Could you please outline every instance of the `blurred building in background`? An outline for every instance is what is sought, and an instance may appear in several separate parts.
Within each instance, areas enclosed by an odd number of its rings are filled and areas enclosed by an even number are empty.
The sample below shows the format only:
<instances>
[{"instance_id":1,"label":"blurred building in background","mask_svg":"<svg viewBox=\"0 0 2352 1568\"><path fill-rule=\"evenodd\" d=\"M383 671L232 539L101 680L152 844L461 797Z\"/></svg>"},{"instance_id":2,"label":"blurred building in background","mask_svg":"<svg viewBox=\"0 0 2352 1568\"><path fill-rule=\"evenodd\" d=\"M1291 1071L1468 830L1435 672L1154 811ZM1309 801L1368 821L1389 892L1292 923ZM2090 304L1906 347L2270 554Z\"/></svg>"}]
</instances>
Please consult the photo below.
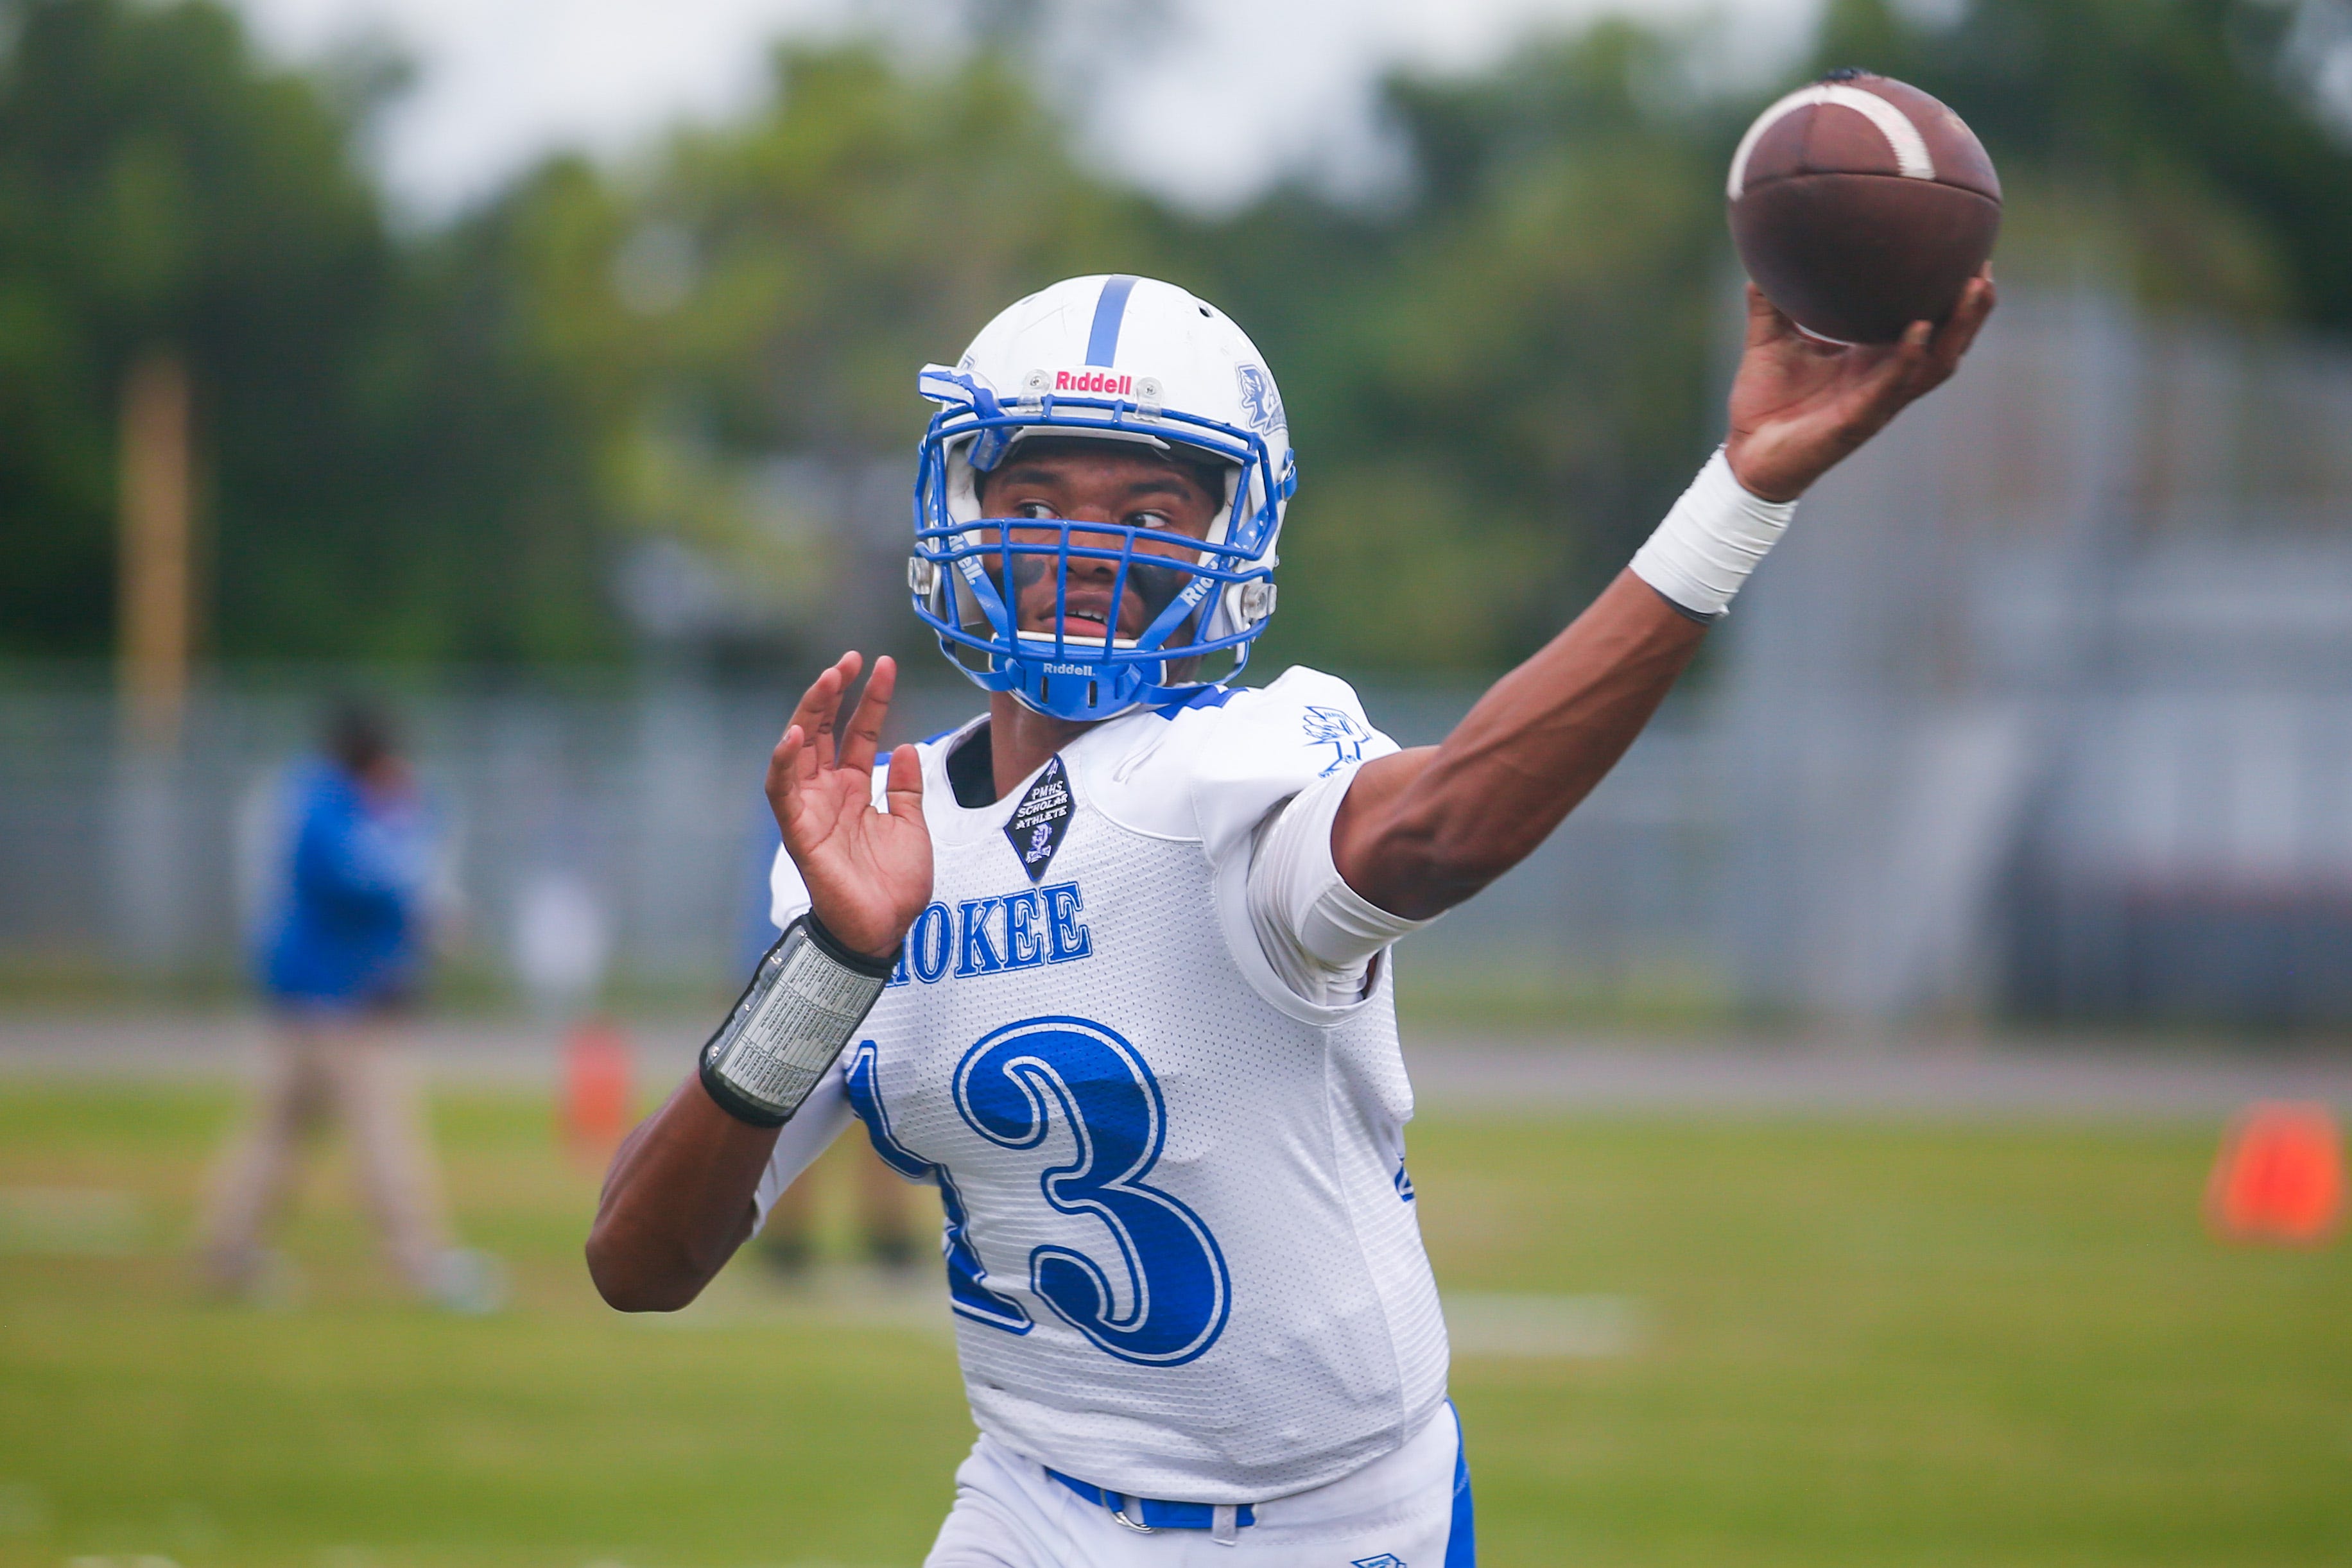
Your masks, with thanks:
<instances>
[{"instance_id":1,"label":"blurred building in background","mask_svg":"<svg viewBox=\"0 0 2352 1568\"><path fill-rule=\"evenodd\" d=\"M1955 1009L2065 1017L2321 1022L2352 1016L2352 355L2280 334L2249 335L2189 322L2137 320L2109 294L2013 294L1964 371L1822 484L1733 622L1734 655L1717 713L1734 790L1740 995L1809 1011L1879 1015Z\"/></svg>"},{"instance_id":2,"label":"blurred building in background","mask_svg":"<svg viewBox=\"0 0 2352 1568\"><path fill-rule=\"evenodd\" d=\"M1612 1011L1755 1012L1867 1019L1942 1015L2305 1024L2352 1020L2352 551L2340 526L2352 513L2352 356L2294 339L2135 317L2109 294L2013 291L1963 373L1822 484L1736 613L1706 668L1582 810L1528 863L1410 945L1403 973L1435 1007L1473 993ZM424 768L460 823L468 951L480 976L504 976L519 904L553 875L590 887L609 910L618 978L677 995L724 984L740 940L745 832L794 671L752 685L661 658L590 691L525 677L426 687L407 699ZM17 677L0 690L0 972L196 977L234 967L239 828L269 770L300 744L312 688L251 676L196 687L164 792L106 687ZM858 473L819 519L840 569L820 629L898 649L919 677L896 728L917 737L973 711L977 693L938 682L893 590L903 528L897 486ZM1476 695L1472 683L1406 687L1367 682L1370 710L1407 743L1438 738ZM722 589L673 610L677 635L727 630Z\"/></svg>"}]
</instances>

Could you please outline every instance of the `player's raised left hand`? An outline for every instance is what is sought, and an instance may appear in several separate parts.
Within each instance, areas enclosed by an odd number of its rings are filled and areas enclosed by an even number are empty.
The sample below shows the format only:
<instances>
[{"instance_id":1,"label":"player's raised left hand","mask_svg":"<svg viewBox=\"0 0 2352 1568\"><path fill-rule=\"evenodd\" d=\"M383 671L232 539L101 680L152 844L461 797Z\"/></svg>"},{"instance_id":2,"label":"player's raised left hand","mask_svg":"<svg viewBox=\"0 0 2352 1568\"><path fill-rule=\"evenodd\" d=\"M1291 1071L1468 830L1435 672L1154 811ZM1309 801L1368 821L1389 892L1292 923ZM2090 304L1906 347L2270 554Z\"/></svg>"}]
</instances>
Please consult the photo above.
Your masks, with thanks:
<instances>
[{"instance_id":1,"label":"player's raised left hand","mask_svg":"<svg viewBox=\"0 0 2352 1568\"><path fill-rule=\"evenodd\" d=\"M916 747L901 745L890 756L887 783L887 812L873 809L872 776L879 738L895 687L895 661L880 657L836 746L835 727L843 698L862 668L862 656L853 650L822 674L805 693L771 760L765 787L786 847L809 890L814 915L837 939L857 951L880 959L897 952L908 929L929 901L933 878L931 844L921 810L922 775Z\"/></svg>"},{"instance_id":2,"label":"player's raised left hand","mask_svg":"<svg viewBox=\"0 0 2352 1568\"><path fill-rule=\"evenodd\" d=\"M1726 457L1741 485L1756 497L1773 501L1793 500L1824 473L1881 430L1904 407L1950 377L1994 307L1996 296L1989 267L1969 282L1942 326L1916 320L1896 343L1841 346L1805 335L1751 283L1748 288L1748 328L1744 350L1730 395Z\"/></svg>"}]
</instances>

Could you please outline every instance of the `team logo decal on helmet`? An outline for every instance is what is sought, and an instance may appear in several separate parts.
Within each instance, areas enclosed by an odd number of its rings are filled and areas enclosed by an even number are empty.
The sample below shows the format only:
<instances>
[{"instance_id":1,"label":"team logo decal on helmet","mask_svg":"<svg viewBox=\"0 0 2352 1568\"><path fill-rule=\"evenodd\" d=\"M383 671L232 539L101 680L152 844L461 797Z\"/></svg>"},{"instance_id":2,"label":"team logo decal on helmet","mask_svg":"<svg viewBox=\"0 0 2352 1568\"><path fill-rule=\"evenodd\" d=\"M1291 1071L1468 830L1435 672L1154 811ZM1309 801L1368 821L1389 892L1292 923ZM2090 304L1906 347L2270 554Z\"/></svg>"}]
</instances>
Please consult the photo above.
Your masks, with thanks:
<instances>
[{"instance_id":1,"label":"team logo decal on helmet","mask_svg":"<svg viewBox=\"0 0 2352 1568\"><path fill-rule=\"evenodd\" d=\"M1234 367L1245 423L1262 433L1287 426L1281 398L1269 372L1261 365L1244 362Z\"/></svg>"},{"instance_id":2,"label":"team logo decal on helmet","mask_svg":"<svg viewBox=\"0 0 2352 1568\"><path fill-rule=\"evenodd\" d=\"M1009 691L1033 709L1072 720L1104 719L1139 706L1175 701L1240 671L1273 610L1276 537L1296 481L1282 398L1254 344L1230 320L1184 290L1157 280L1119 275L1068 279L1016 303L986 325L954 368L926 366L919 390L939 407L922 440L914 497L915 549L908 574L915 609L956 665L983 689ZM1224 501L1205 539L1124 523L982 516L982 476L1000 466L1021 441L1038 436L1119 442L1223 471ZM1091 575L1112 574L1111 604L1123 607L1130 591L1143 607L1144 623L1073 634L1060 616L1074 561ZM1022 630L1016 616L1020 587L1053 581L1057 612L1050 631Z\"/></svg>"}]
</instances>

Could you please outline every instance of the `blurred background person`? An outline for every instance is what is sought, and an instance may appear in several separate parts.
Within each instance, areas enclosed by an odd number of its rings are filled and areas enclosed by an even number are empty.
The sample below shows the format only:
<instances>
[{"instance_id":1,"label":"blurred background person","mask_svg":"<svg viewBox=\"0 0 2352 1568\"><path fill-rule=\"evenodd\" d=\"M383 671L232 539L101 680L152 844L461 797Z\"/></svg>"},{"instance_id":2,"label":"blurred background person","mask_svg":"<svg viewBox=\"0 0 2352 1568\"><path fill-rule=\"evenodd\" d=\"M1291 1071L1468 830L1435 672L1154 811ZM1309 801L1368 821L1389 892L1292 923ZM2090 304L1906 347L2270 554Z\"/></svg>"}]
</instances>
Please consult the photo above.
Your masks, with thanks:
<instances>
[{"instance_id":1,"label":"blurred background person","mask_svg":"<svg viewBox=\"0 0 2352 1568\"><path fill-rule=\"evenodd\" d=\"M323 755L298 764L284 783L279 838L272 847L272 905L256 953L260 981L277 1024L262 1082L247 1124L220 1158L202 1224L199 1259L208 1283L226 1295L280 1297L290 1289L293 1270L265 1240L268 1228L288 1204L306 1134L331 1119L351 1138L361 1194L379 1229L388 1260L415 1294L457 1312L493 1311L503 1296L502 1273L492 1258L452 1246L438 1175L413 1079L395 1031L424 977L435 914L441 832L381 708L347 700L332 707L323 731Z\"/></svg>"},{"instance_id":2,"label":"blurred background person","mask_svg":"<svg viewBox=\"0 0 2352 1568\"><path fill-rule=\"evenodd\" d=\"M831 1171L833 1178L798 1181L790 1201L779 1197L757 1242L761 1259L786 1282L808 1278L816 1258L815 1235L822 1189L847 1180L854 1192L854 1229L850 1244L856 1253L895 1274L914 1279L919 1258L908 1214L912 1188L880 1162L864 1138L845 1140L812 1171Z\"/></svg>"}]
</instances>

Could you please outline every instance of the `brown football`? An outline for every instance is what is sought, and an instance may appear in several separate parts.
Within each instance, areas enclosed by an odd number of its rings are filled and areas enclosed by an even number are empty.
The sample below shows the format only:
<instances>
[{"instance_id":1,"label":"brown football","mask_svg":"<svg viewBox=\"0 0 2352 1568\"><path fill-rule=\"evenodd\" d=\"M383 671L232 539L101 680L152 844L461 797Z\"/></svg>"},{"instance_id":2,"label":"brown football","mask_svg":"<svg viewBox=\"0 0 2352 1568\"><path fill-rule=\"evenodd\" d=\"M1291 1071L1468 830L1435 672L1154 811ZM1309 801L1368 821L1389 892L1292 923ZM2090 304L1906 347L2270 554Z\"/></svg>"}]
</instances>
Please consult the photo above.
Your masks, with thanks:
<instances>
[{"instance_id":1,"label":"brown football","mask_svg":"<svg viewBox=\"0 0 2352 1568\"><path fill-rule=\"evenodd\" d=\"M1913 319L1942 320L1969 279L1990 256L2001 218L2001 189L1990 158L1969 127L1937 99L1897 79L1843 69L1783 98L1759 115L1738 146L1727 178L1729 225L1744 267L1764 294L1804 329L1821 337L1850 343L1895 340Z\"/></svg>"}]
</instances>

